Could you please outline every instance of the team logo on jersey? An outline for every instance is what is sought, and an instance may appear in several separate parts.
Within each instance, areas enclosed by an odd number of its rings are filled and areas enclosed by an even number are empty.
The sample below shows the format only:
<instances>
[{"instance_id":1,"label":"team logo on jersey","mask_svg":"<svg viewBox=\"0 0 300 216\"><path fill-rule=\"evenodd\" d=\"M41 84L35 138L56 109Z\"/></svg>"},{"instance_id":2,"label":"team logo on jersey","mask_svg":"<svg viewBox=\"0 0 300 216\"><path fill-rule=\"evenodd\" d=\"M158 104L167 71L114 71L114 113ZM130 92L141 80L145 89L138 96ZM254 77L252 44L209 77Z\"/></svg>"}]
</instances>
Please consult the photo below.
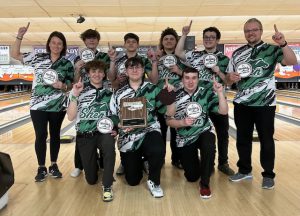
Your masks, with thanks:
<instances>
[{"instance_id":1,"label":"team logo on jersey","mask_svg":"<svg viewBox=\"0 0 300 216\"><path fill-rule=\"evenodd\" d=\"M198 118L202 113L202 109L201 105L195 102L191 102L187 104L186 109L186 115L189 117L194 118Z\"/></svg>"},{"instance_id":2,"label":"team logo on jersey","mask_svg":"<svg viewBox=\"0 0 300 216\"><path fill-rule=\"evenodd\" d=\"M249 76L252 72L252 67L249 63L245 62L243 62L239 63L236 67L236 70L240 75L241 78L244 78Z\"/></svg>"},{"instance_id":3,"label":"team logo on jersey","mask_svg":"<svg viewBox=\"0 0 300 216\"><path fill-rule=\"evenodd\" d=\"M103 134L109 133L111 132L113 128L113 124L112 120L106 117L104 117L100 119L99 120L97 123L97 128L100 133L105 133Z\"/></svg>"},{"instance_id":4,"label":"team logo on jersey","mask_svg":"<svg viewBox=\"0 0 300 216\"><path fill-rule=\"evenodd\" d=\"M216 55L212 54L206 54L205 56L204 54L203 61L203 65L204 63L205 67L210 68L212 68L217 65L218 61L218 59Z\"/></svg>"},{"instance_id":5,"label":"team logo on jersey","mask_svg":"<svg viewBox=\"0 0 300 216\"><path fill-rule=\"evenodd\" d=\"M95 54L94 51L88 48L85 48L80 51L80 55L81 61L82 59L85 63L91 61L95 58Z\"/></svg>"},{"instance_id":6,"label":"team logo on jersey","mask_svg":"<svg viewBox=\"0 0 300 216\"><path fill-rule=\"evenodd\" d=\"M58 78L58 73L54 70L52 69L48 69L43 73L42 78L45 84L50 85L51 85L56 82L57 82Z\"/></svg>"},{"instance_id":7,"label":"team logo on jersey","mask_svg":"<svg viewBox=\"0 0 300 216\"><path fill-rule=\"evenodd\" d=\"M171 54L167 55L166 55L163 61L164 66L168 68L177 64L177 60L175 56Z\"/></svg>"}]
</instances>

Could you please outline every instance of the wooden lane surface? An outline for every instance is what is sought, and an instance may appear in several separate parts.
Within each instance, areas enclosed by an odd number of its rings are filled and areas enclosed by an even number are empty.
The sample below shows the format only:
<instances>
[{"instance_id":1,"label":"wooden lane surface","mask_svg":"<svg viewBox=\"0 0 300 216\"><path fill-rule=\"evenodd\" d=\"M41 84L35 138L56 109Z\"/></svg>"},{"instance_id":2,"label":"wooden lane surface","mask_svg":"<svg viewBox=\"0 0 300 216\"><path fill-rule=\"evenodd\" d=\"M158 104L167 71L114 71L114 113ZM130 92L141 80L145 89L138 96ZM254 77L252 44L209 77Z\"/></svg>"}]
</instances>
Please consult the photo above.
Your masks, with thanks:
<instances>
[{"instance_id":1,"label":"wooden lane surface","mask_svg":"<svg viewBox=\"0 0 300 216\"><path fill-rule=\"evenodd\" d=\"M25 116L30 114L30 106L28 105L24 105L26 106L19 107L0 113L0 125L11 122L12 121Z\"/></svg>"},{"instance_id":2,"label":"wooden lane surface","mask_svg":"<svg viewBox=\"0 0 300 216\"><path fill-rule=\"evenodd\" d=\"M287 105L277 104L276 107L276 112L279 113L296 118L300 119L300 108L292 107ZM228 99L233 100L235 93L231 92L227 92L226 96L227 96ZM293 100L289 100L294 98L289 98L284 97L280 98L284 100L281 101L294 103ZM300 103L297 104L300 105Z\"/></svg>"},{"instance_id":3,"label":"wooden lane surface","mask_svg":"<svg viewBox=\"0 0 300 216\"><path fill-rule=\"evenodd\" d=\"M20 92L14 92L4 93L0 93L0 99L3 99L13 97L24 95L25 95L30 93L27 91L22 91Z\"/></svg>"},{"instance_id":4,"label":"wooden lane surface","mask_svg":"<svg viewBox=\"0 0 300 216\"><path fill-rule=\"evenodd\" d=\"M50 216L54 215L67 216L97 215L106 216L191 216L204 215L211 216L215 215L230 216L280 216L284 215L293 216L298 216L300 212L299 200L300 196L299 180L300 176L299 160L300 150L300 142L290 142L276 141L276 161L275 165L276 179L276 186L274 190L261 190L261 169L259 159L259 144L254 143L252 156L253 180L236 183L229 182L227 176L216 170L211 179L212 199L204 200L199 197L198 182L190 183L185 180L183 171L175 168L170 164L170 155L169 146L167 150L166 161L161 173L161 184L165 194L164 198L154 199L147 190L145 174L139 186L132 187L127 185L123 176L115 176L114 188L114 201L105 204L101 199L101 183L91 186L86 183L83 175L73 179L69 174L73 168L73 162L74 144L62 145L58 162L63 175L63 179L53 179L48 177L45 182L37 183L33 181L36 170L36 159L33 145L24 144L16 145L0 145L1 151L8 152L11 156L15 172L15 183L9 192L9 205L0 212L0 216L13 216L17 215L28 216ZM236 170L237 155L233 138L230 139L229 152L229 164ZM47 167L49 164L49 158L47 154ZM115 164L119 165L119 156Z\"/></svg>"},{"instance_id":5,"label":"wooden lane surface","mask_svg":"<svg viewBox=\"0 0 300 216\"><path fill-rule=\"evenodd\" d=\"M18 144L16 145L23 144L34 144L35 140L35 135L33 127L32 122L27 123L19 127L0 135L0 148L2 144ZM70 120L69 122L66 116L63 122L62 127L63 128L69 124L70 124ZM49 134L48 137L49 139Z\"/></svg>"},{"instance_id":6,"label":"wooden lane surface","mask_svg":"<svg viewBox=\"0 0 300 216\"><path fill-rule=\"evenodd\" d=\"M30 95L28 94L17 98L6 100L0 101L0 108L2 108L13 104L20 103L24 102L29 101L30 97Z\"/></svg>"},{"instance_id":7,"label":"wooden lane surface","mask_svg":"<svg viewBox=\"0 0 300 216\"><path fill-rule=\"evenodd\" d=\"M276 90L276 93L288 96L293 96L296 97L294 96L298 97L296 96L300 97L300 90Z\"/></svg>"}]
</instances>

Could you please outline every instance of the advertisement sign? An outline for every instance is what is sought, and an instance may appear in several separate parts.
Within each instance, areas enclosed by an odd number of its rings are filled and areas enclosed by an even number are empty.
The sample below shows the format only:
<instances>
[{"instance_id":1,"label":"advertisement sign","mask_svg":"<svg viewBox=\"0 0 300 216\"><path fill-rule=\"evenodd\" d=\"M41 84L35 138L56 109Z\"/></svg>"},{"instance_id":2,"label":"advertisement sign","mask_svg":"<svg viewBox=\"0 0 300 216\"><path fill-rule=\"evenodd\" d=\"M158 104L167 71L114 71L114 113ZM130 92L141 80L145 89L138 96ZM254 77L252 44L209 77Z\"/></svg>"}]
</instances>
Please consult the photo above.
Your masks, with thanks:
<instances>
[{"instance_id":1,"label":"advertisement sign","mask_svg":"<svg viewBox=\"0 0 300 216\"><path fill-rule=\"evenodd\" d=\"M10 47L6 45L0 45L0 64L9 64L10 60Z\"/></svg>"}]
</instances>

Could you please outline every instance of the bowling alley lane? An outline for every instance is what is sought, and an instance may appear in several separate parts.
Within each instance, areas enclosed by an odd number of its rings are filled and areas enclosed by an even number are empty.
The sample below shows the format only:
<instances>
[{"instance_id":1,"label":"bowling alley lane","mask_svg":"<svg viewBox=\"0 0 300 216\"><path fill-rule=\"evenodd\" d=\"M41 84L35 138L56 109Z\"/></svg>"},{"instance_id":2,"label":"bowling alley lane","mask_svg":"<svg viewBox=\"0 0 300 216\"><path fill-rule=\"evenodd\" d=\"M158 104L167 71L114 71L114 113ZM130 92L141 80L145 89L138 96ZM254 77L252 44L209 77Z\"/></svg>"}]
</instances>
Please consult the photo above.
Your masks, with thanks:
<instances>
[{"instance_id":1,"label":"bowling alley lane","mask_svg":"<svg viewBox=\"0 0 300 216\"><path fill-rule=\"evenodd\" d=\"M26 94L28 95L24 95L20 97L17 97L12 99L4 100L0 100L0 108L1 108L15 104L24 102L29 101L30 97L30 94Z\"/></svg>"},{"instance_id":2,"label":"bowling alley lane","mask_svg":"<svg viewBox=\"0 0 300 216\"><path fill-rule=\"evenodd\" d=\"M26 106L19 107L0 113L0 125L7 123L22 117L28 115L29 115L29 105L24 105Z\"/></svg>"}]
</instances>

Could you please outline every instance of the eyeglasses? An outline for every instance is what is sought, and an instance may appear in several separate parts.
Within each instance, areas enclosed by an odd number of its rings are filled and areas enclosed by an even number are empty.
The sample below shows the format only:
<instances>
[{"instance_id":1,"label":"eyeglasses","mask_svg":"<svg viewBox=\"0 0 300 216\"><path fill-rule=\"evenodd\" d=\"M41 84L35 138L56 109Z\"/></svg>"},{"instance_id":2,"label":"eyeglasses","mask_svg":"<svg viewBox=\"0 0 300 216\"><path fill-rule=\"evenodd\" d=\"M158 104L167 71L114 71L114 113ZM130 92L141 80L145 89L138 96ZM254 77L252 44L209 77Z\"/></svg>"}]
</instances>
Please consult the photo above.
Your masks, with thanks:
<instances>
[{"instance_id":1,"label":"eyeglasses","mask_svg":"<svg viewBox=\"0 0 300 216\"><path fill-rule=\"evenodd\" d=\"M216 39L216 37L214 36L204 36L203 38L204 40L208 40L211 41Z\"/></svg>"},{"instance_id":2,"label":"eyeglasses","mask_svg":"<svg viewBox=\"0 0 300 216\"><path fill-rule=\"evenodd\" d=\"M244 30L244 33L248 34L251 33L255 33L262 30L263 29L248 29Z\"/></svg>"},{"instance_id":3,"label":"eyeglasses","mask_svg":"<svg viewBox=\"0 0 300 216\"><path fill-rule=\"evenodd\" d=\"M132 71L133 70L141 70L142 68L143 67L139 65L137 66L128 66L128 68L127 69Z\"/></svg>"}]
</instances>

